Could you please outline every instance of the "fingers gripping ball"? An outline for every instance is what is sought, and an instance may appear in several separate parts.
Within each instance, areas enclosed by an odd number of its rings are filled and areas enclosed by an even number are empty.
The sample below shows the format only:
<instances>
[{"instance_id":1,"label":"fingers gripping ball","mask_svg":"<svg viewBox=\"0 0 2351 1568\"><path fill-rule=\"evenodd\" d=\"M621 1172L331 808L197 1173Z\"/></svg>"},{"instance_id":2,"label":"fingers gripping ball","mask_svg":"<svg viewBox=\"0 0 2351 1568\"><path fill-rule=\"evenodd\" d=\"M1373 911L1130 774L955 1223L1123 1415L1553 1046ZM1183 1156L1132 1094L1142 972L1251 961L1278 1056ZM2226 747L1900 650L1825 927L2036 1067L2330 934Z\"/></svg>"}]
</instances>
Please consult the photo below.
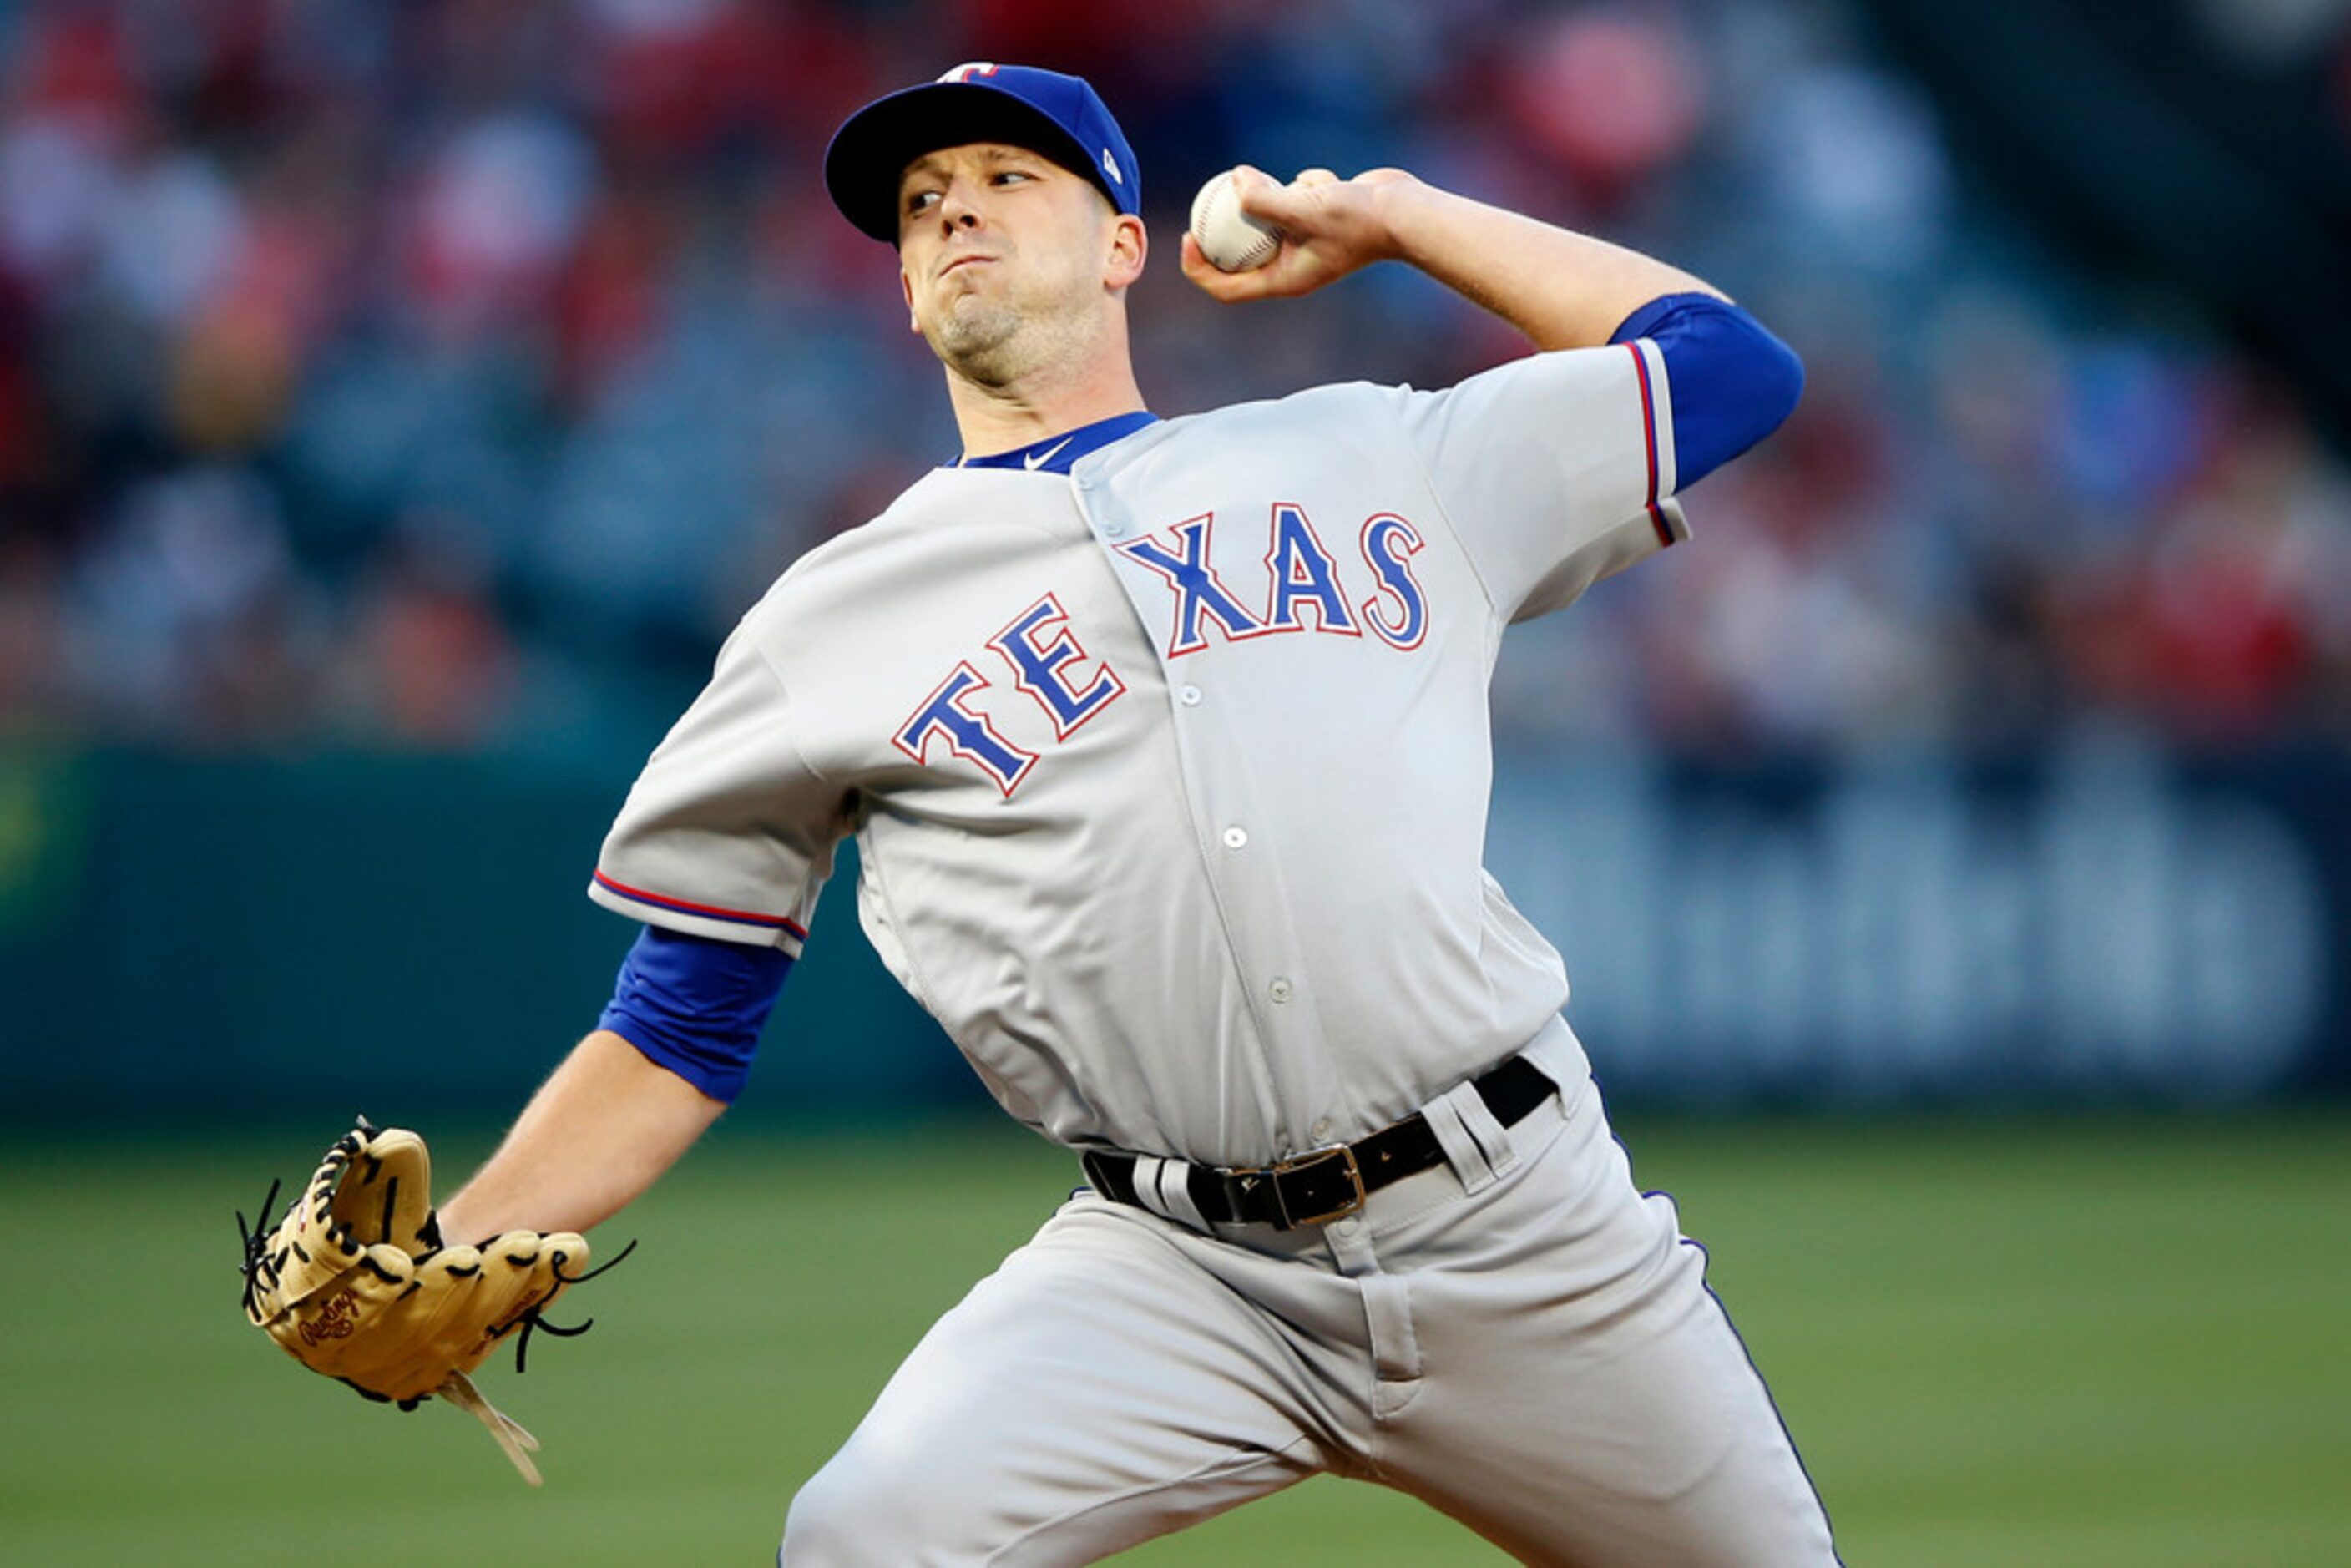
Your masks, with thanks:
<instances>
[{"instance_id":1,"label":"fingers gripping ball","mask_svg":"<svg viewBox=\"0 0 2351 1568\"><path fill-rule=\"evenodd\" d=\"M518 1369L533 1329L566 1335L584 1331L549 1324L540 1314L569 1286L588 1277L589 1247L578 1234L514 1230L479 1247L444 1244L431 1207L429 1157L423 1138L404 1129L377 1129L363 1120L328 1152L307 1186L273 1229L267 1218L275 1185L252 1231L238 1216L245 1250L243 1305L247 1318L306 1366L350 1385L367 1397L411 1408L437 1394L477 1416L532 1485L540 1479L528 1454L537 1442L480 1396L467 1375L517 1330Z\"/></svg>"},{"instance_id":2,"label":"fingers gripping ball","mask_svg":"<svg viewBox=\"0 0 2351 1568\"><path fill-rule=\"evenodd\" d=\"M1231 170L1209 179L1196 195L1191 211L1190 231L1208 263L1225 272L1248 271L1265 265L1277 254L1285 236L1280 226L1243 213Z\"/></svg>"}]
</instances>

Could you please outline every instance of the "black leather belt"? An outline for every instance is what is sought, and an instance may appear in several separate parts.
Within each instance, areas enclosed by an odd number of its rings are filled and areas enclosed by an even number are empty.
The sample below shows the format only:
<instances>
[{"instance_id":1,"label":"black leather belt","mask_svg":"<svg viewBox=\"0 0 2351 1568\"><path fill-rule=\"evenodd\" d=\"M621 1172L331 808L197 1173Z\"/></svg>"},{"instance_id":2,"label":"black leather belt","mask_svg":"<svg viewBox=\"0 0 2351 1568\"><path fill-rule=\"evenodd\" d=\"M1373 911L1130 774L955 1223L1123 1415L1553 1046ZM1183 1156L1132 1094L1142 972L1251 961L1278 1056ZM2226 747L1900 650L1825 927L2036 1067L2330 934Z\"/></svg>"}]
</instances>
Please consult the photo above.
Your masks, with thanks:
<instances>
[{"instance_id":1,"label":"black leather belt","mask_svg":"<svg viewBox=\"0 0 2351 1568\"><path fill-rule=\"evenodd\" d=\"M1319 1149L1270 1166L1236 1169L1186 1166L1187 1195L1203 1218L1215 1223L1259 1223L1280 1229L1323 1223L1360 1210L1368 1194L1445 1161L1443 1147L1425 1117L1417 1113L1352 1144ZM1501 1125L1514 1125L1558 1087L1523 1056L1512 1058L1474 1080L1473 1087ZM1136 1196L1134 1177L1136 1155L1089 1149L1081 1155L1084 1168L1096 1191L1118 1202L1152 1209Z\"/></svg>"}]
</instances>

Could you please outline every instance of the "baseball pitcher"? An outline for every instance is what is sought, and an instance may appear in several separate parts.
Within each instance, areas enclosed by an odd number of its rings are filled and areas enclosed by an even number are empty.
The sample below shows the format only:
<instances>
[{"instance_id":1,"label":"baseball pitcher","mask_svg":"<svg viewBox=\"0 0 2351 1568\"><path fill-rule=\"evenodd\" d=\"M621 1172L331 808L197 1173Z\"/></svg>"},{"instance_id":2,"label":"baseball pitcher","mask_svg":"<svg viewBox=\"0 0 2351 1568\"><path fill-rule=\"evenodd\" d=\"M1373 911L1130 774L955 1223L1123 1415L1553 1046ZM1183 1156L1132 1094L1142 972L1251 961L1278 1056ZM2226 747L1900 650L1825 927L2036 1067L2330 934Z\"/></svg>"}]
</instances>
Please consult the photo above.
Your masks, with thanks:
<instances>
[{"instance_id":1,"label":"baseball pitcher","mask_svg":"<svg viewBox=\"0 0 2351 1568\"><path fill-rule=\"evenodd\" d=\"M1221 302L1302 295L1381 260L1405 263L1513 324L1537 351L1441 390L1352 383L1177 418L1147 411L1130 359L1126 298L1148 255L1134 155L1086 82L1042 69L976 63L868 105L837 132L824 175L847 221L893 251L910 321L939 358L965 449L870 521L802 557L740 622L705 690L649 758L604 843L590 896L643 925L606 1014L528 1105L493 1159L436 1215L402 1208L390 1272L423 1279L451 1246L533 1259L452 1354L376 1393L471 1395L463 1374L585 1264L584 1232L643 1192L735 1096L846 838L858 841L857 914L870 940L1014 1117L1071 1151L1087 1184L926 1335L836 1455L793 1500L779 1558L788 1566L1086 1563L1326 1470L1400 1489L1533 1563L1821 1566L1836 1561L1823 1509L1668 1199L1635 1189L1569 1022L1563 963L1480 864L1491 770L1487 687L1503 632L1688 537L1677 494L1777 427L1802 382L1792 352L1704 281L1652 258L1437 189L1404 172L1235 173L1183 241L1184 274ZM301 1211L342 1212L331 1183Z\"/></svg>"}]
</instances>

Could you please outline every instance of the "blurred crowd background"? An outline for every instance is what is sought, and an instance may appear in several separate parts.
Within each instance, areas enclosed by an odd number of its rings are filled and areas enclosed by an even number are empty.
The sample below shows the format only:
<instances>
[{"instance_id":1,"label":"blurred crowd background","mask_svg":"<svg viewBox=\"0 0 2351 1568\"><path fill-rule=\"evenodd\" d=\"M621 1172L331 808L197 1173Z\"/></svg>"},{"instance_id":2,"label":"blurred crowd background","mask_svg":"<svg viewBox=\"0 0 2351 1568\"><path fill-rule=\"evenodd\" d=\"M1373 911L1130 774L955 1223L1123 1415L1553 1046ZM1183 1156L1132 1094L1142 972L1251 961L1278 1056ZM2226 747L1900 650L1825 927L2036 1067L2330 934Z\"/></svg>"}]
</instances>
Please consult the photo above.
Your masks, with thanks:
<instances>
[{"instance_id":1,"label":"blurred crowd background","mask_svg":"<svg viewBox=\"0 0 2351 1568\"><path fill-rule=\"evenodd\" d=\"M1180 279L1173 246L1196 184L1241 159L1279 173L1385 165L1659 253L1738 295L1802 353L1810 385L1786 429L1687 497L1696 537L1506 645L1488 861L1573 975L1570 1012L1650 1184L1679 1193L1860 1563L2300 1567L2351 1562L2351 1367L2343 1324L2351 1141L2351 0L0 0L0 1228L19 1279L0 1307L0 1563L300 1562L349 1533L354 1469L419 1518L566 1563L715 1562L754 1554L915 1334L1080 1174L995 1119L985 1142L930 1120L985 1105L978 1081L862 942L843 864L737 1109L627 1223L650 1257L591 1287L600 1330L515 1395L550 1454L548 1493L527 1493L456 1416L382 1418L272 1360L230 1311L231 1218L360 1113L428 1132L446 1181L595 1019L636 928L581 896L614 808L735 621L797 553L871 515L956 444L935 361L907 330L892 256L837 218L818 180L830 131L868 98L981 58L1088 73L1137 146L1155 251L1134 303L1143 390L1163 414L1351 377L1441 385L1523 350L1508 330L1400 267L1290 304L1221 309ZM1153 1563L1462 1563L1460 1533L1399 1500L1310 1483ZM698 1255L729 1260L691 1294L671 1283Z\"/></svg>"},{"instance_id":2,"label":"blurred crowd background","mask_svg":"<svg viewBox=\"0 0 2351 1568\"><path fill-rule=\"evenodd\" d=\"M1606 5L1400 0L47 0L0 5L0 737L227 748L632 751L699 677L723 632L796 553L871 514L956 445L934 363L906 331L891 256L836 218L817 179L824 139L859 102L971 57L1045 63L1093 76L1138 147L1158 251L1136 304L1145 394L1165 414L1357 376L1438 385L1518 350L1509 332L1398 268L1293 307L1214 308L1179 280L1173 243L1197 181L1242 159L1279 172L1385 164L1682 260L1743 298L1804 354L1808 397L1781 437L1693 494L1700 545L1537 629L1500 691L1516 733L1741 755L1921 741L2001 748L2096 726L2191 748L2351 740L2351 497L2334 388L2273 352L2236 305L2260 295L2261 254L2243 256L2237 301L2090 223L2070 235L2017 200L2017 145L1970 140L1968 106L1915 64L1919 7L1819 0L1664 0ZM2277 162L2332 178L2351 162L2351 26L2332 0L2153 6L2255 100L2319 129Z\"/></svg>"}]
</instances>

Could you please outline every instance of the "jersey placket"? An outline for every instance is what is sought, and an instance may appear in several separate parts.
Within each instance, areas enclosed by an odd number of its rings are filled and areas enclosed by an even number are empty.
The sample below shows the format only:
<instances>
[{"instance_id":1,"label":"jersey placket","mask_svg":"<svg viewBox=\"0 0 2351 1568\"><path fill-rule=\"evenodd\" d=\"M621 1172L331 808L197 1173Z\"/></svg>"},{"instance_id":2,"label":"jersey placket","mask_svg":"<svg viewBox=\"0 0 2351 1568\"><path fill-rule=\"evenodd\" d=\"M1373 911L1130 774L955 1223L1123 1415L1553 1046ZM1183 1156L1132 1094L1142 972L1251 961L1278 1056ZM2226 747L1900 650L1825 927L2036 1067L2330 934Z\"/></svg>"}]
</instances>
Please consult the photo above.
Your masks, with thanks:
<instances>
[{"instance_id":1,"label":"jersey placket","mask_svg":"<svg viewBox=\"0 0 2351 1568\"><path fill-rule=\"evenodd\" d=\"M1294 936L1283 877L1280 836L1270 829L1250 775L1246 747L1229 724L1227 705L1242 692L1221 641L1171 658L1162 647L1158 629L1166 618L1166 593L1158 578L1121 551L1118 545L1137 536L1143 526L1099 482L1079 481L1079 501L1165 677L1168 716L1199 859L1222 923L1225 947L1248 1002L1255 1078L1272 1086L1273 1103L1266 1107L1265 1147L1228 1147L1223 1156L1235 1164L1278 1159L1329 1141L1342 1108L1301 946Z\"/></svg>"}]
</instances>

